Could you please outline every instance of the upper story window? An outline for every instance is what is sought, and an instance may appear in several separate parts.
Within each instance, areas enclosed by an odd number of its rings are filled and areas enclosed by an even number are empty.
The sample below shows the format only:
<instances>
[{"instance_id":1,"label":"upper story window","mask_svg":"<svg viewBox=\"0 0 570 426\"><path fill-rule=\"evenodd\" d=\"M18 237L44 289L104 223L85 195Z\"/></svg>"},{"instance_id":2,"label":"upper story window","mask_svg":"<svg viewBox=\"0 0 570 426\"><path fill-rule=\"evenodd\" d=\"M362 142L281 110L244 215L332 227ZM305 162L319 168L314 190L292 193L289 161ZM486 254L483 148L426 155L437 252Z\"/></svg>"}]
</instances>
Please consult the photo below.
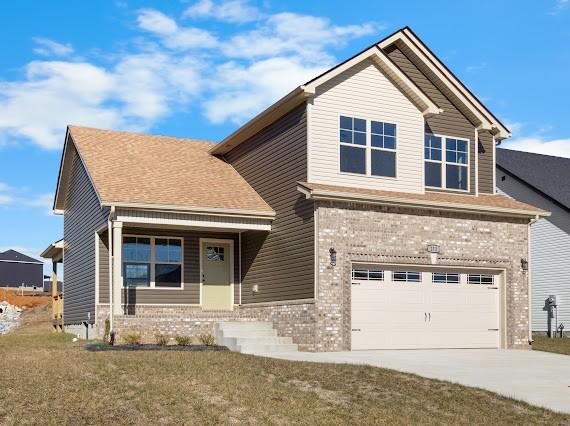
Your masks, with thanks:
<instances>
[{"instance_id":1,"label":"upper story window","mask_svg":"<svg viewBox=\"0 0 570 426\"><path fill-rule=\"evenodd\" d=\"M339 130L340 152L340 172L351 173L373 176L396 177L396 125L391 123L341 116Z\"/></svg>"},{"instance_id":2,"label":"upper story window","mask_svg":"<svg viewBox=\"0 0 570 426\"><path fill-rule=\"evenodd\" d=\"M467 191L469 171L468 159L469 140L440 136L426 133L424 145L425 169L425 185L428 187L461 190Z\"/></svg>"}]
</instances>

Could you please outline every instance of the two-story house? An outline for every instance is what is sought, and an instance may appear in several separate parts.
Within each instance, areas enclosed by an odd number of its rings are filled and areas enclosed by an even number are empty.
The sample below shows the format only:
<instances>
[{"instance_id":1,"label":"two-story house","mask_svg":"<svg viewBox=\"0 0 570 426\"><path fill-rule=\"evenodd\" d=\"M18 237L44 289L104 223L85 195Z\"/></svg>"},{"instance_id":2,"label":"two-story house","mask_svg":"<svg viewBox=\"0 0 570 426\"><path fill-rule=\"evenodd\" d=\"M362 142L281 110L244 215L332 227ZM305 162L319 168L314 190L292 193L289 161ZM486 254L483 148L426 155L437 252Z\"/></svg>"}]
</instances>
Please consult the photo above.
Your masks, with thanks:
<instances>
[{"instance_id":1,"label":"two-story house","mask_svg":"<svg viewBox=\"0 0 570 426\"><path fill-rule=\"evenodd\" d=\"M149 340L156 333L195 335L217 329L229 322L270 323L277 335L247 332L241 350L264 341L282 349L292 342L305 350L327 351L392 348L466 348L529 347L527 264L529 222L547 212L495 193L495 145L510 133L409 28L404 28L297 88L218 143L70 126L66 135L54 207L64 218L65 323L69 330L83 322L101 330L106 318L119 336L139 331Z\"/></svg>"}]
</instances>

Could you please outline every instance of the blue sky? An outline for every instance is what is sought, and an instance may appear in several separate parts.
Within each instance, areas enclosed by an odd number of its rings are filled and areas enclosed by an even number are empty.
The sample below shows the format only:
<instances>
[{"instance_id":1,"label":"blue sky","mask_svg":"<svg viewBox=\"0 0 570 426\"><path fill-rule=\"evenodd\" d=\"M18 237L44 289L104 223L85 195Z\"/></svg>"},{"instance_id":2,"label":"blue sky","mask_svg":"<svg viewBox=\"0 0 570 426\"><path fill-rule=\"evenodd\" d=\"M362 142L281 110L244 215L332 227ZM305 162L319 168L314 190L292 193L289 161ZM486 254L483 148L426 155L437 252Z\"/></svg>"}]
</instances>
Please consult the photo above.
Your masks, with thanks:
<instances>
[{"instance_id":1,"label":"blue sky","mask_svg":"<svg viewBox=\"0 0 570 426\"><path fill-rule=\"evenodd\" d=\"M68 1L44 2L21 0L4 4L0 16L1 53L0 58L0 249L14 248L36 257L46 245L62 236L63 220L50 214L66 124L139 131L178 136L220 140L239 125L284 94L320 72L401 27L408 24L470 88L513 130L513 137L507 147L570 157L570 78L570 0L466 1L360 1L341 2L213 0L156 2L127 0L87 2Z\"/></svg>"}]
</instances>

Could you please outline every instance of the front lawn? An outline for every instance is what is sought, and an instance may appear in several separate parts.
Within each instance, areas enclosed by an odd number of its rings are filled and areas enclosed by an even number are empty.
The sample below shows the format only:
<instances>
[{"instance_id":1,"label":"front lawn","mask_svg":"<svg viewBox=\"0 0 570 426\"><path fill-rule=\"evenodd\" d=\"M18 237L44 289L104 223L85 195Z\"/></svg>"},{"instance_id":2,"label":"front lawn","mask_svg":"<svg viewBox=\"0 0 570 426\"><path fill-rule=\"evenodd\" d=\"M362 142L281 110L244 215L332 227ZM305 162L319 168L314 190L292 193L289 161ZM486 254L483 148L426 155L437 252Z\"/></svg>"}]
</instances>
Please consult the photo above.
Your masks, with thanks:
<instances>
[{"instance_id":1,"label":"front lawn","mask_svg":"<svg viewBox=\"0 0 570 426\"><path fill-rule=\"evenodd\" d=\"M46 325L32 324L0 339L1 368L0 407L0 424L40 424L44 425L125 424L336 424L570 424L570 416L557 414L484 391L388 370L364 366L301 363L261 358L226 352L94 352L85 350L82 343L71 343L72 336L51 334Z\"/></svg>"},{"instance_id":2,"label":"front lawn","mask_svg":"<svg viewBox=\"0 0 570 426\"><path fill-rule=\"evenodd\" d=\"M532 345L532 350L537 350L556 353L570 355L570 338L567 337L563 338L550 338L546 336L533 336L534 341Z\"/></svg>"}]
</instances>

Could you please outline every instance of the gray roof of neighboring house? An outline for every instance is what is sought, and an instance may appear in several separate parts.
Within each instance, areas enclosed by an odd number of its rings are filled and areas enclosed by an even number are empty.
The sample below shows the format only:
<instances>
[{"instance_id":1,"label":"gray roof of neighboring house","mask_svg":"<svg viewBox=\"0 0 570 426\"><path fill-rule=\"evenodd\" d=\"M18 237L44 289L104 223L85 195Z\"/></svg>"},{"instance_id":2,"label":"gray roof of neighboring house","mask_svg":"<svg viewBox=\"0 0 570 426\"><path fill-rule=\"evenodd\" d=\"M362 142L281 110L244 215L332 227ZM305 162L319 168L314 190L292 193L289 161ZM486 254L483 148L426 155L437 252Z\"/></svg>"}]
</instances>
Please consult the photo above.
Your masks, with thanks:
<instances>
[{"instance_id":1,"label":"gray roof of neighboring house","mask_svg":"<svg viewBox=\"0 0 570 426\"><path fill-rule=\"evenodd\" d=\"M11 249L4 252L0 252L0 261L22 262L35 263L44 263L40 261L21 253Z\"/></svg>"},{"instance_id":2,"label":"gray roof of neighboring house","mask_svg":"<svg viewBox=\"0 0 570 426\"><path fill-rule=\"evenodd\" d=\"M566 158L518 151L506 149L497 149L496 156L496 164L502 169L519 179L564 207L570 210L570 158Z\"/></svg>"}]
</instances>

